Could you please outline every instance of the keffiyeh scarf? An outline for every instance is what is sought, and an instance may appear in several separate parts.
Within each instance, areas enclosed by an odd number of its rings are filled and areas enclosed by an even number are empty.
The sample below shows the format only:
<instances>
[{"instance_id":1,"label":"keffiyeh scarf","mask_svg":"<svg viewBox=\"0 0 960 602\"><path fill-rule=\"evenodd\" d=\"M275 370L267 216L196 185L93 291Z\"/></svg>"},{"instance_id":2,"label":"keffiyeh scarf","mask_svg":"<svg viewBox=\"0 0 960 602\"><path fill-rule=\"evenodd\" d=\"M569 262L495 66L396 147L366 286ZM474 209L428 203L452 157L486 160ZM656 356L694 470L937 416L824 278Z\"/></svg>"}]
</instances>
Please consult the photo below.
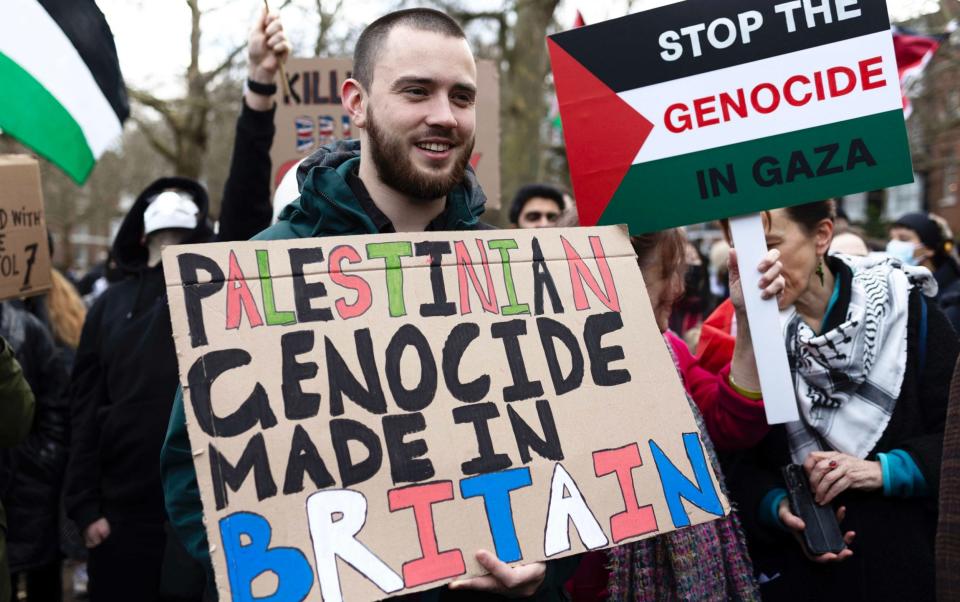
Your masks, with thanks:
<instances>
[{"instance_id":1,"label":"keffiyeh scarf","mask_svg":"<svg viewBox=\"0 0 960 602\"><path fill-rule=\"evenodd\" d=\"M834 255L852 269L853 275L849 307L841 325L818 336L792 307L780 313L801 420L786 425L793 461L801 464L811 451L833 450L863 459L874 448L888 424L900 392L906 370L907 348L908 301L910 290L917 286L929 298L937 292L937 283L927 269L903 265L899 260L883 256L858 258L842 255Z\"/></svg>"}]
</instances>

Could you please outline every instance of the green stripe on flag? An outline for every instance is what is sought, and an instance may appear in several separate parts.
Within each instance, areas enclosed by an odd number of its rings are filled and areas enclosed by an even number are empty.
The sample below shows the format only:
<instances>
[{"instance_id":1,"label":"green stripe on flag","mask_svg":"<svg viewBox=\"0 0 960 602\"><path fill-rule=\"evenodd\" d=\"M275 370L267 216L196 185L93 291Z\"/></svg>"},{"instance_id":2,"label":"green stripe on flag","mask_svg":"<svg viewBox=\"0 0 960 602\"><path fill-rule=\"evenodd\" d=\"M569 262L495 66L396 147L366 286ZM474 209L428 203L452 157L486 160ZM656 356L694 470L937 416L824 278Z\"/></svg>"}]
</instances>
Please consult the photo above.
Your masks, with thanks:
<instances>
[{"instance_id":1,"label":"green stripe on flag","mask_svg":"<svg viewBox=\"0 0 960 602\"><path fill-rule=\"evenodd\" d=\"M0 130L12 136L61 168L79 184L83 184L95 164L95 159L79 125L57 99L16 63L0 52L0 82L3 82L4 93L0 95Z\"/></svg>"},{"instance_id":2,"label":"green stripe on flag","mask_svg":"<svg viewBox=\"0 0 960 602\"><path fill-rule=\"evenodd\" d=\"M628 223L632 234L636 234L751 213L911 182L913 175L902 111L898 109L860 118L683 155L632 165L600 218L599 225ZM754 177L755 164L764 156L778 159L779 168L767 161L760 164L759 177L765 181L774 178L778 170L785 181L794 157L794 178L792 182L763 186ZM860 139L875 163L872 167L861 161L847 171L848 155L853 141ZM731 192L718 183L719 195L713 196L709 168L713 168L726 179L730 169L734 175L736 192ZM804 165L794 152L799 150L815 177L806 177ZM828 164L823 163L830 151L822 149L837 144L837 153ZM709 198L703 199L698 172L704 172L703 182Z\"/></svg>"}]
</instances>

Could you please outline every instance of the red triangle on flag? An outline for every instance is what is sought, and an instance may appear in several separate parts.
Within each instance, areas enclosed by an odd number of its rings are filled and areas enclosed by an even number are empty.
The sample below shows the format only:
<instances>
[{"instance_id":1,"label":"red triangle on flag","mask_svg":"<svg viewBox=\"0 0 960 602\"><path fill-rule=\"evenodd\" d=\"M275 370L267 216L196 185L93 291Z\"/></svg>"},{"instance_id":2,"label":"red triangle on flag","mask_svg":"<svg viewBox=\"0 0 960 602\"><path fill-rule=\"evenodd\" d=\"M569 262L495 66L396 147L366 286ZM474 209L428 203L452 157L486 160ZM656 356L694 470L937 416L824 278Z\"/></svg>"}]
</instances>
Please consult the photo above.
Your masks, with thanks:
<instances>
[{"instance_id":1,"label":"red triangle on flag","mask_svg":"<svg viewBox=\"0 0 960 602\"><path fill-rule=\"evenodd\" d=\"M596 225L652 129L653 124L624 101L619 96L552 40L547 39L562 122L568 160L581 226Z\"/></svg>"}]
</instances>

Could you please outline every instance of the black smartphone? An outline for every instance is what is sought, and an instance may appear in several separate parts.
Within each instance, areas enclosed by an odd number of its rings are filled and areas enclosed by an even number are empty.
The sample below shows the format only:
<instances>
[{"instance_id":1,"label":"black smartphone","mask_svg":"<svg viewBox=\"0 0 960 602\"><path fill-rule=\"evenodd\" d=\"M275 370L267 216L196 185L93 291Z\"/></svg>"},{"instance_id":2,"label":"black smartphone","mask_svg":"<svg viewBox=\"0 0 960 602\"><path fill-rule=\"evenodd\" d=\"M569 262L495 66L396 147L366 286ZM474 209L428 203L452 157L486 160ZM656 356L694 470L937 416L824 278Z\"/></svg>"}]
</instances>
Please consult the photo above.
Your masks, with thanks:
<instances>
[{"instance_id":1,"label":"black smartphone","mask_svg":"<svg viewBox=\"0 0 960 602\"><path fill-rule=\"evenodd\" d=\"M809 478L801 465L791 464L782 468L782 473L786 484L791 511L803 520L806 526L802 540L809 555L818 556L829 552L838 553L846 547L833 507L829 504L822 506L815 503L809 484Z\"/></svg>"}]
</instances>

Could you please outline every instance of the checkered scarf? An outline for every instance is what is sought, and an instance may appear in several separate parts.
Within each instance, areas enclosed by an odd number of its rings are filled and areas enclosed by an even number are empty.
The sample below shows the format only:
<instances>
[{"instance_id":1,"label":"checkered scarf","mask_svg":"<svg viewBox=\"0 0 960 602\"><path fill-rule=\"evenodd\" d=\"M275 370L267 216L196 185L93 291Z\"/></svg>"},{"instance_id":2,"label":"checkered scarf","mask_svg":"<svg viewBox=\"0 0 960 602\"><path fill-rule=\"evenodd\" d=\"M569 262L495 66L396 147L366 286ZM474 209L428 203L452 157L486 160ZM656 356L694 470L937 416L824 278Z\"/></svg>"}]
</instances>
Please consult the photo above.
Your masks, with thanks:
<instances>
[{"instance_id":1,"label":"checkered scarf","mask_svg":"<svg viewBox=\"0 0 960 602\"><path fill-rule=\"evenodd\" d=\"M903 265L899 260L880 255L858 258L837 254L837 258L852 268L853 276L850 303L844 321L836 328L818 335L801 318L793 307L780 313L801 419L786 426L794 462L802 463L811 451L834 450L865 459L886 429L899 395L906 369L907 347L908 300L910 290L917 286L928 296L935 296L937 283L927 269Z\"/></svg>"}]
</instances>

